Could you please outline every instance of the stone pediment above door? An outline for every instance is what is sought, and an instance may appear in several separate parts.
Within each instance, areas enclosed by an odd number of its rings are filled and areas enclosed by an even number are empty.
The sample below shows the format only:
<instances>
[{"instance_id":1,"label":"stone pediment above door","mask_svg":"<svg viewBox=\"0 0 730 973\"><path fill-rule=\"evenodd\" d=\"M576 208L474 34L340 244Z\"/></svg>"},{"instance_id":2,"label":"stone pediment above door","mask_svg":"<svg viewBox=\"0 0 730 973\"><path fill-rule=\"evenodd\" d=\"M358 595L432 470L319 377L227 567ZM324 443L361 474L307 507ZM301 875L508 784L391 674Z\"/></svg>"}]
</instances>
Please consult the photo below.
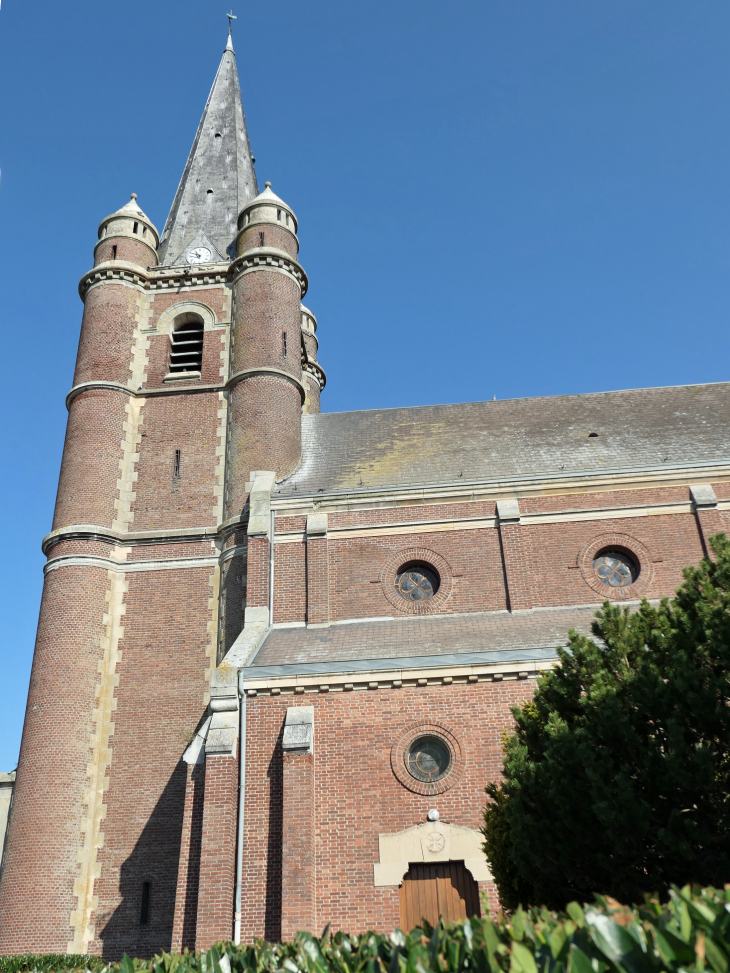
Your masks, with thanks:
<instances>
[{"instance_id":1,"label":"stone pediment above door","mask_svg":"<svg viewBox=\"0 0 730 973\"><path fill-rule=\"evenodd\" d=\"M412 863L462 861L477 882L491 881L492 877L482 848L483 836L479 831L440 821L430 821L396 833L379 835L379 862L374 864L374 883L375 887L400 885Z\"/></svg>"}]
</instances>

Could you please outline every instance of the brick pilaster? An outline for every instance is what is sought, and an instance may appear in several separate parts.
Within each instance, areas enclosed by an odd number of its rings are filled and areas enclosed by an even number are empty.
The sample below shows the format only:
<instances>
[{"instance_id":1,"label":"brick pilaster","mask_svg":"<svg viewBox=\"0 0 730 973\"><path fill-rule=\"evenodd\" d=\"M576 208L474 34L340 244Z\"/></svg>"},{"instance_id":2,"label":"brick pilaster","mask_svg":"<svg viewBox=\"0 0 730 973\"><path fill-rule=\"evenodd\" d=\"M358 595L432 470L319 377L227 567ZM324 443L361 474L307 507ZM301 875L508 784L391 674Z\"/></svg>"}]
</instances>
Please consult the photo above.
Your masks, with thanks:
<instances>
[{"instance_id":1,"label":"brick pilaster","mask_svg":"<svg viewBox=\"0 0 730 973\"><path fill-rule=\"evenodd\" d=\"M238 760L230 756L215 756L206 758L205 777L205 790L200 857L200 872L197 913L196 949L208 948L217 941L230 940L233 934L233 922L235 883L236 819L237 814Z\"/></svg>"},{"instance_id":2,"label":"brick pilaster","mask_svg":"<svg viewBox=\"0 0 730 973\"><path fill-rule=\"evenodd\" d=\"M500 540L505 576L505 585L508 597L508 606L510 611L532 608L532 602L530 593L528 554L526 547L524 530L520 526L519 522L509 523L500 522L499 526Z\"/></svg>"},{"instance_id":3,"label":"brick pilaster","mask_svg":"<svg viewBox=\"0 0 730 973\"><path fill-rule=\"evenodd\" d=\"M311 624L329 623L329 563L326 514L314 514L307 518L306 572L307 582L307 621Z\"/></svg>"},{"instance_id":4,"label":"brick pilaster","mask_svg":"<svg viewBox=\"0 0 730 973\"><path fill-rule=\"evenodd\" d=\"M202 841L205 785L205 762L187 766L186 788L173 926L171 951L180 951L186 947L191 950L195 948Z\"/></svg>"},{"instance_id":5,"label":"brick pilaster","mask_svg":"<svg viewBox=\"0 0 730 973\"><path fill-rule=\"evenodd\" d=\"M282 941L290 941L299 930L314 932L315 911L314 790L315 786L314 755L310 752L283 752L283 784L282 863L282 918L281 933Z\"/></svg>"},{"instance_id":6,"label":"brick pilaster","mask_svg":"<svg viewBox=\"0 0 730 973\"><path fill-rule=\"evenodd\" d=\"M251 607L268 607L269 601L269 568L270 546L268 537L264 536L249 537L248 546L247 579L247 589L246 606Z\"/></svg>"},{"instance_id":7,"label":"brick pilaster","mask_svg":"<svg viewBox=\"0 0 730 973\"><path fill-rule=\"evenodd\" d=\"M725 530L722 513L715 508L697 508L696 515L700 537L705 555L714 559L712 552L709 545L709 538L715 534Z\"/></svg>"}]
</instances>

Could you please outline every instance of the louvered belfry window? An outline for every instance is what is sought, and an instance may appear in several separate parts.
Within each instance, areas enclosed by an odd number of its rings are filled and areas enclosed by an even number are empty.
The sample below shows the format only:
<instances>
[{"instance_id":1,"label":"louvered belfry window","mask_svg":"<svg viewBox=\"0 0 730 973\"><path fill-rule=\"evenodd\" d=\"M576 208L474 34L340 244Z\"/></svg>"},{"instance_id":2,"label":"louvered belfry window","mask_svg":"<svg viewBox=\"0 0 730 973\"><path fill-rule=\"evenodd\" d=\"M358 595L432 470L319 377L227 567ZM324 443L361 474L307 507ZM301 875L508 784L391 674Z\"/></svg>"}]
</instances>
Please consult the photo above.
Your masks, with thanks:
<instances>
[{"instance_id":1,"label":"louvered belfry window","mask_svg":"<svg viewBox=\"0 0 730 973\"><path fill-rule=\"evenodd\" d=\"M176 322L171 335L170 373L186 372L200 372L202 365L203 342L204 334L203 321L199 316L191 313L181 316Z\"/></svg>"}]
</instances>

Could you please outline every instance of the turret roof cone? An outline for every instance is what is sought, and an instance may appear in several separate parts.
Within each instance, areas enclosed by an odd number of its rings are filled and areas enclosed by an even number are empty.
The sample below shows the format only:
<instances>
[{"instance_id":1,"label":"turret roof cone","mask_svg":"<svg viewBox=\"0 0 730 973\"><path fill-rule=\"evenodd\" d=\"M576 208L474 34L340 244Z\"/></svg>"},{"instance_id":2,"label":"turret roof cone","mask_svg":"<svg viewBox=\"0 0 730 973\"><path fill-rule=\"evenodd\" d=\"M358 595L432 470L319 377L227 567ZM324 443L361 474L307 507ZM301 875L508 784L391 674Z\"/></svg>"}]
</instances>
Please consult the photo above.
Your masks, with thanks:
<instances>
[{"instance_id":1,"label":"turret roof cone","mask_svg":"<svg viewBox=\"0 0 730 973\"><path fill-rule=\"evenodd\" d=\"M217 252L212 259L230 260L235 254L236 223L239 211L259 193L242 105L235 57L230 34L194 140L178 189L164 228L159 251L160 264L169 265L185 263L188 250L194 241L206 238Z\"/></svg>"},{"instance_id":2,"label":"turret roof cone","mask_svg":"<svg viewBox=\"0 0 730 973\"><path fill-rule=\"evenodd\" d=\"M271 182L265 182L265 189L251 202L258 201L266 201L278 203L289 209L290 207L279 197L271 190Z\"/></svg>"},{"instance_id":3,"label":"turret roof cone","mask_svg":"<svg viewBox=\"0 0 730 973\"><path fill-rule=\"evenodd\" d=\"M137 193L132 193L131 196L130 201L118 210L117 213L121 213L141 216L148 221L149 219L141 209L136 201L137 197Z\"/></svg>"}]
</instances>

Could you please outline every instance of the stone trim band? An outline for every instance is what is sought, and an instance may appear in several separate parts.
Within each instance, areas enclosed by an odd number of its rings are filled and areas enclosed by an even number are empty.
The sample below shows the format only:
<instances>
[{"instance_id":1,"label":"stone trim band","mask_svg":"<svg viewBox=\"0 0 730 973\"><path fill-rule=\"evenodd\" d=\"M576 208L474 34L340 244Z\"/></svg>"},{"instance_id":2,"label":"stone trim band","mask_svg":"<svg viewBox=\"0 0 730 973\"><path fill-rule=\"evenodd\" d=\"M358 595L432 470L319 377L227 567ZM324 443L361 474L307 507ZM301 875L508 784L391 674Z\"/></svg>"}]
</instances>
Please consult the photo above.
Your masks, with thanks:
<instances>
[{"instance_id":1,"label":"stone trim band","mask_svg":"<svg viewBox=\"0 0 730 973\"><path fill-rule=\"evenodd\" d=\"M302 298L306 294L308 287L308 279L303 267L286 252L275 248L255 248L239 256L231 263L229 272L230 278L234 279L246 273L263 270L277 270L293 278L300 288Z\"/></svg>"},{"instance_id":2,"label":"stone trim band","mask_svg":"<svg viewBox=\"0 0 730 973\"><path fill-rule=\"evenodd\" d=\"M153 560L128 562L124 561L118 561L96 555L64 555L50 560L44 565L43 570L44 575L51 571L73 566L94 567L119 573L129 573L192 568L209 568L217 566L219 562L217 556L205 557L162 558Z\"/></svg>"},{"instance_id":3,"label":"stone trim band","mask_svg":"<svg viewBox=\"0 0 730 973\"><path fill-rule=\"evenodd\" d=\"M272 367L261 366L256 368L247 369L235 372L229 378L225 386L226 389L231 389L240 382L252 377L263 375L271 375L277 377L283 378L295 386L299 391L303 404L305 400L306 391L300 380L286 371Z\"/></svg>"},{"instance_id":4,"label":"stone trim band","mask_svg":"<svg viewBox=\"0 0 730 973\"><path fill-rule=\"evenodd\" d=\"M557 655L548 659L511 662L445 666L437 664L430 666L409 667L406 659L400 668L388 670L379 669L375 661L371 670L365 671L270 677L262 676L258 678L251 674L251 670L241 672L240 684L241 692L250 697L261 695L302 695L314 693L343 692L386 689L419 688L511 680L525 680L536 677L543 671L552 668Z\"/></svg>"},{"instance_id":5,"label":"stone trim band","mask_svg":"<svg viewBox=\"0 0 730 973\"><path fill-rule=\"evenodd\" d=\"M225 390L226 385L220 384L204 384L171 386L147 389L141 388L136 390L122 384L103 380L97 380L81 383L73 387L66 395L66 406L68 410L72 402L78 395L87 391L100 390L118 391L125 395L137 398L194 393L216 393Z\"/></svg>"}]
</instances>

